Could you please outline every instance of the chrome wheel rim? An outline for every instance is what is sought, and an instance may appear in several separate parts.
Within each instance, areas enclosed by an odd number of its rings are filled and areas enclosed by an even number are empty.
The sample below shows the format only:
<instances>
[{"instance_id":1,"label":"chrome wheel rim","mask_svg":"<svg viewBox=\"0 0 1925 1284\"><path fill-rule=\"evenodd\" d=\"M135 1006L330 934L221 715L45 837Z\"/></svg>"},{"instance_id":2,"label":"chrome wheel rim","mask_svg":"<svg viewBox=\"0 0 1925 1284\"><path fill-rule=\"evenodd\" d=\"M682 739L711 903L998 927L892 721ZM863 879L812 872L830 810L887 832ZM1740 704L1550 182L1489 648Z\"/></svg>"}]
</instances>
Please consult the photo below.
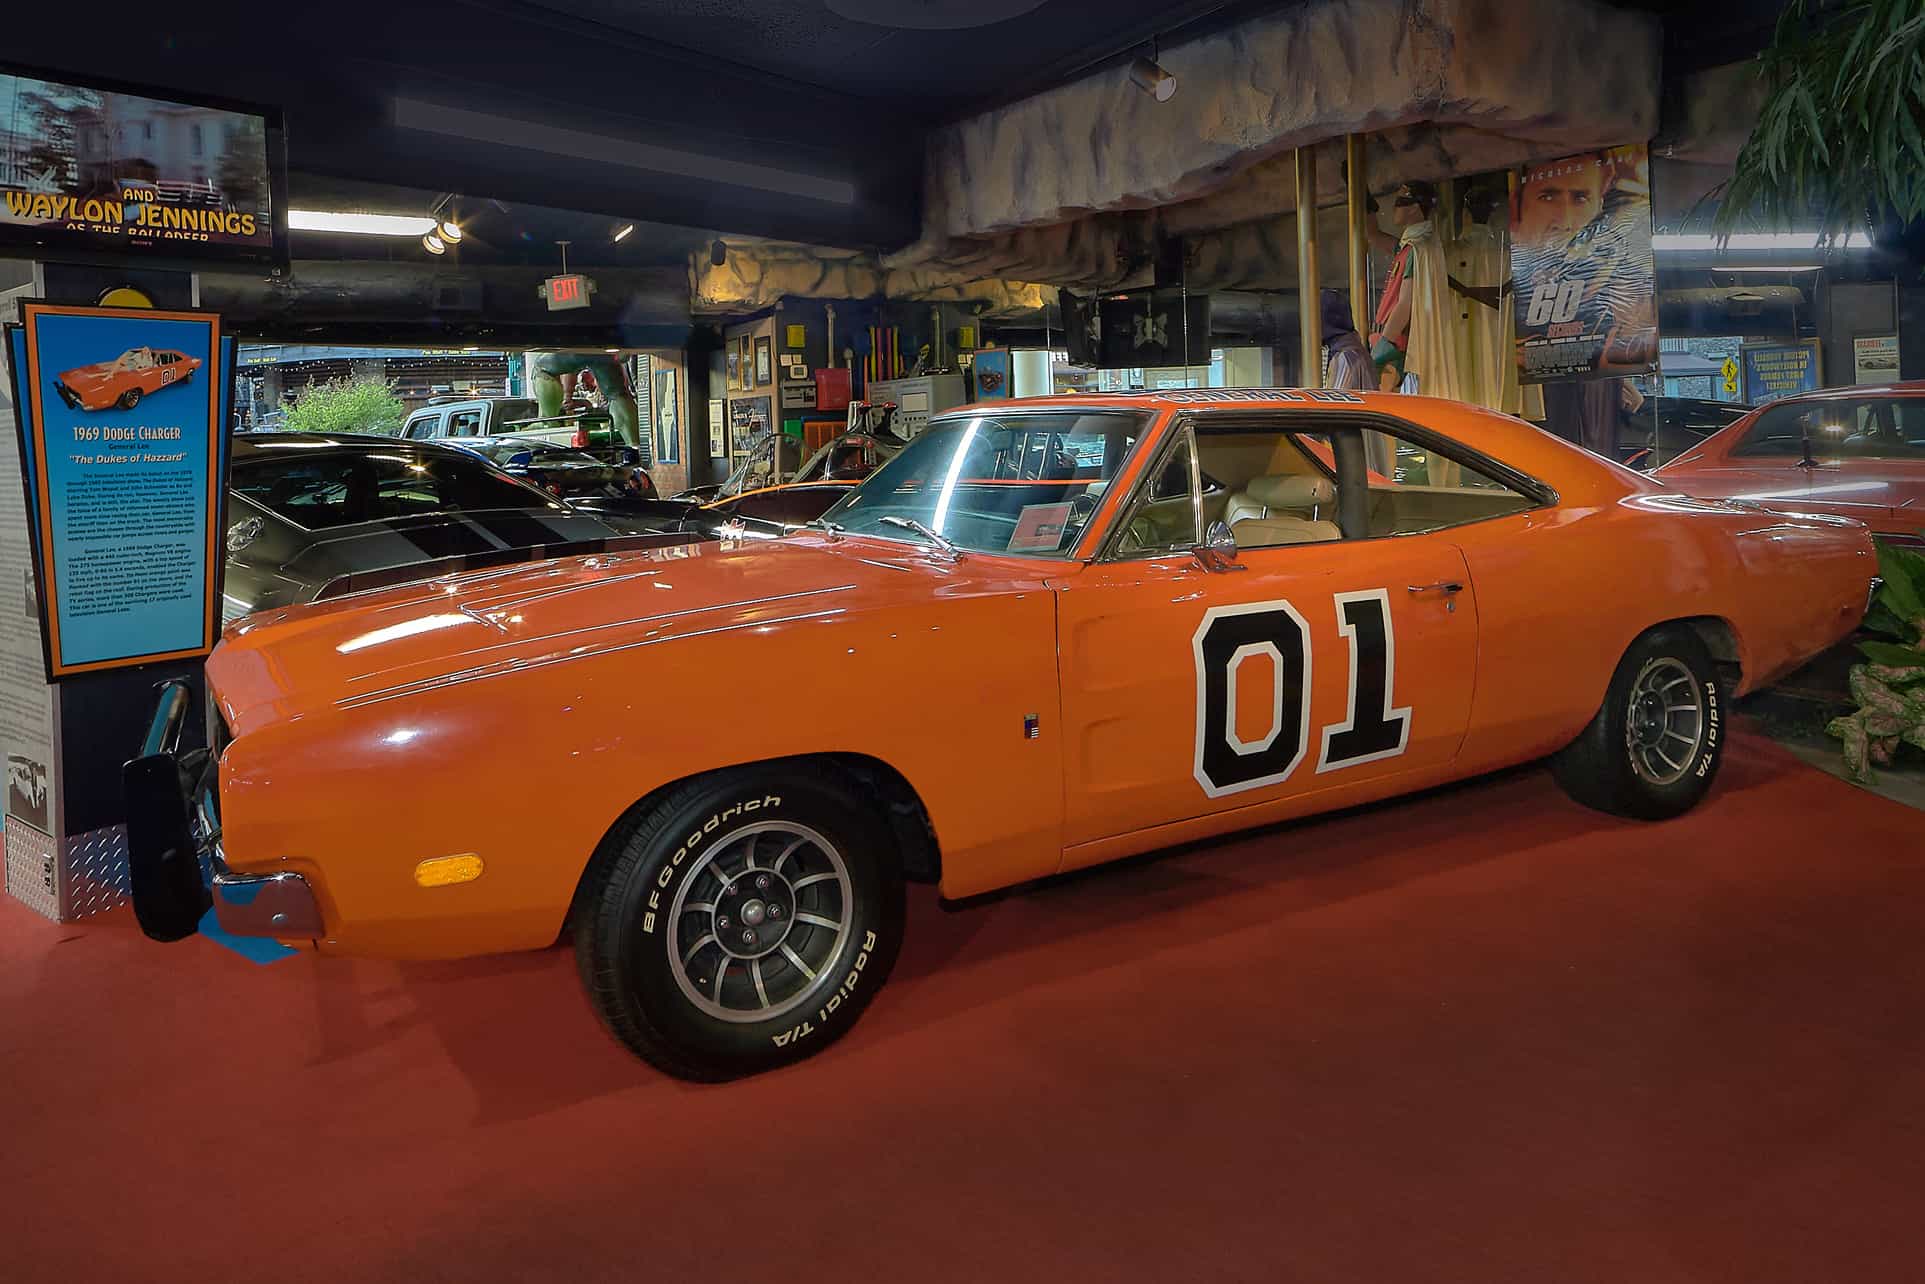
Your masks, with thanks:
<instances>
[{"instance_id":1,"label":"chrome wheel rim","mask_svg":"<svg viewBox=\"0 0 1925 1284\"><path fill-rule=\"evenodd\" d=\"M848 869L838 849L819 832L791 821L757 823L731 834L699 858L681 881L671 905L666 943L670 969L685 999L708 1016L737 1025L772 1020L805 1005L826 986L852 937L853 897Z\"/></svg>"},{"instance_id":2,"label":"chrome wheel rim","mask_svg":"<svg viewBox=\"0 0 1925 1284\"><path fill-rule=\"evenodd\" d=\"M1627 709L1626 741L1632 767L1640 779L1655 786L1668 786L1685 777L1703 747L1706 725L1704 685L1682 661L1667 656L1647 661L1632 686Z\"/></svg>"}]
</instances>

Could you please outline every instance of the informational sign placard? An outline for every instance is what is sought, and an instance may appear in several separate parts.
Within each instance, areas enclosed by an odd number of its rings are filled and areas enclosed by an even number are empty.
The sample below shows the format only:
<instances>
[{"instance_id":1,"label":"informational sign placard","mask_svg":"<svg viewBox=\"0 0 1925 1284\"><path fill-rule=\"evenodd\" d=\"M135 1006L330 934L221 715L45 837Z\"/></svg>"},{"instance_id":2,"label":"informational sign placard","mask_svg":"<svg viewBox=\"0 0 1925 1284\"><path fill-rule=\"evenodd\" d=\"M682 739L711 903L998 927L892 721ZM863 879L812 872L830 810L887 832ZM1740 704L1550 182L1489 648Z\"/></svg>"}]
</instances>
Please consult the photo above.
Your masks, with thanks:
<instances>
[{"instance_id":1,"label":"informational sign placard","mask_svg":"<svg viewBox=\"0 0 1925 1284\"><path fill-rule=\"evenodd\" d=\"M1744 399L1755 406L1794 394L1816 391L1820 386L1820 367L1818 342L1814 340L1802 343L1746 346L1742 351Z\"/></svg>"},{"instance_id":2,"label":"informational sign placard","mask_svg":"<svg viewBox=\"0 0 1925 1284\"><path fill-rule=\"evenodd\" d=\"M1869 336L1856 336L1853 341L1854 367L1854 382L1858 384L1884 384L1899 381L1900 355L1898 337L1894 334Z\"/></svg>"},{"instance_id":3,"label":"informational sign placard","mask_svg":"<svg viewBox=\"0 0 1925 1284\"><path fill-rule=\"evenodd\" d=\"M1520 381L1527 384L1574 378L1643 374L1657 369L1658 339L1648 149L1642 144L1586 153L1526 168L1518 184L1511 213L1511 264Z\"/></svg>"},{"instance_id":4,"label":"informational sign placard","mask_svg":"<svg viewBox=\"0 0 1925 1284\"><path fill-rule=\"evenodd\" d=\"M158 259L286 261L284 146L278 117L261 110L175 100L0 67L0 245L31 248L39 253L140 255Z\"/></svg>"},{"instance_id":5,"label":"informational sign placard","mask_svg":"<svg viewBox=\"0 0 1925 1284\"><path fill-rule=\"evenodd\" d=\"M220 508L226 457L227 352L214 314L24 304L22 325L9 335L46 668L51 681L98 670L206 655L217 641L221 571Z\"/></svg>"}]
</instances>

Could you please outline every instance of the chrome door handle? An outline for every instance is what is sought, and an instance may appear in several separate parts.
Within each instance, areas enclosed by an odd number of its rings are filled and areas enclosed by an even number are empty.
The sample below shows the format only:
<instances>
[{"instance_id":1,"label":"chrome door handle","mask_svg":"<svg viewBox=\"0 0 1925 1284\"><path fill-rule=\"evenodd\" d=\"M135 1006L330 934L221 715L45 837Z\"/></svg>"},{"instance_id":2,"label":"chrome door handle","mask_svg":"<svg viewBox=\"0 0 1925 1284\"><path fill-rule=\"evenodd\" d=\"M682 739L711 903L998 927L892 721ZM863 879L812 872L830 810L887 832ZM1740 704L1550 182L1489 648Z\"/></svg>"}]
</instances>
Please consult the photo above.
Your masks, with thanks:
<instances>
[{"instance_id":1,"label":"chrome door handle","mask_svg":"<svg viewBox=\"0 0 1925 1284\"><path fill-rule=\"evenodd\" d=\"M1448 595L1461 592L1464 587L1462 583L1451 581L1444 581L1425 585L1407 585L1407 591L1413 594L1419 594L1435 592Z\"/></svg>"}]
</instances>

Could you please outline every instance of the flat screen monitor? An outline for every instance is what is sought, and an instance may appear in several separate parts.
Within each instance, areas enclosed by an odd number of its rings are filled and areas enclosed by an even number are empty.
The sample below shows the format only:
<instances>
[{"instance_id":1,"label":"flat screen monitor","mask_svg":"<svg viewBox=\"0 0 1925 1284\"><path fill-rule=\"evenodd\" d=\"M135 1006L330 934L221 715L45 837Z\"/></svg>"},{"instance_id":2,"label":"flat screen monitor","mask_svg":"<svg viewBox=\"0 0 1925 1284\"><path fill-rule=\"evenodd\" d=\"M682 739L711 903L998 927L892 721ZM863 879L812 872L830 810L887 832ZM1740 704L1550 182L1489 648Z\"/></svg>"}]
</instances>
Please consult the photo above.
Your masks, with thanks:
<instances>
[{"instance_id":1,"label":"flat screen monitor","mask_svg":"<svg viewBox=\"0 0 1925 1284\"><path fill-rule=\"evenodd\" d=\"M136 87L88 81L0 64L0 251L53 259L133 258L156 262L287 262L285 141L279 112L243 104L181 98Z\"/></svg>"}]
</instances>

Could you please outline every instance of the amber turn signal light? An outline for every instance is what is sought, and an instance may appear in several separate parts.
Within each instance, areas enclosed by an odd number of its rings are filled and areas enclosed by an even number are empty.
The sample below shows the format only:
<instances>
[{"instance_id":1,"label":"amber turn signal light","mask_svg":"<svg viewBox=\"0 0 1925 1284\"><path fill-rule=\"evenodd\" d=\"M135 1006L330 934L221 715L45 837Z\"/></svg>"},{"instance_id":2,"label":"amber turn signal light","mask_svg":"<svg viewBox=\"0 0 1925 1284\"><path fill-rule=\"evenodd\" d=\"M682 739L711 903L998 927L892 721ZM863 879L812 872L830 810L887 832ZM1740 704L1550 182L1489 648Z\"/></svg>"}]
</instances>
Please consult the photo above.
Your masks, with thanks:
<instances>
[{"instance_id":1,"label":"amber turn signal light","mask_svg":"<svg viewBox=\"0 0 1925 1284\"><path fill-rule=\"evenodd\" d=\"M415 866L414 877L418 885L425 888L451 885L475 881L483 874L483 861L473 853L423 860Z\"/></svg>"}]
</instances>

